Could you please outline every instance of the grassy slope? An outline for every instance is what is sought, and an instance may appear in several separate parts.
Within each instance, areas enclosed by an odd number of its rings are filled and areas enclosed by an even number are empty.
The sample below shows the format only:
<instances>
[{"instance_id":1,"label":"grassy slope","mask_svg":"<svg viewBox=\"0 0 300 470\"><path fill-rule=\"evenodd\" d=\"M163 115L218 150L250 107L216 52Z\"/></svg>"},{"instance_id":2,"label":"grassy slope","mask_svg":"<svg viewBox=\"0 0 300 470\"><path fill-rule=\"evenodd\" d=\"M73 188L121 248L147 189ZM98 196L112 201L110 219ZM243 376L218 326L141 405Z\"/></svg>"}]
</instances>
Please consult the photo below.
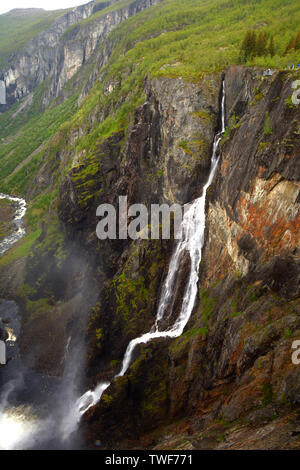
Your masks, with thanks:
<instances>
[{"instance_id":1,"label":"grassy slope","mask_svg":"<svg viewBox=\"0 0 300 470\"><path fill-rule=\"evenodd\" d=\"M52 147L58 150L64 146L66 141L66 134L79 127L86 129L86 135L76 142L74 151L85 150L87 159L92 157L96 142L100 139L128 126L136 106L143 101L142 85L145 75L181 76L188 80L197 80L206 72L221 69L229 64L239 63L240 45L248 28L262 29L268 34L274 34L276 55L272 57L255 58L247 64L284 68L291 63L298 60L298 53L292 52L287 56L282 56L287 44L300 28L300 0L286 0L283 6L282 0L184 0L164 0L163 2L126 21L113 31L109 37L115 44L111 58L103 71L106 77L102 83L96 82L80 109L76 112L76 94L62 105L57 106L53 105L42 115L38 105L44 83L36 90L33 104L29 111L21 112L17 118L13 118L14 109L0 116L1 137L5 137L0 146L0 190L24 194L42 163L43 150L16 172L16 169L32 152L49 139L47 146L50 154ZM88 127L87 122L91 112L105 108L114 109L104 122L96 122L92 128ZM121 0L81 22L83 27L86 22L93 21L112 9L128 4L129 0ZM104 93L105 81L113 80L118 84L110 95ZM61 124L64 130L59 132L57 138L51 139ZM35 201L37 208L40 204Z\"/></svg>"},{"instance_id":2,"label":"grassy slope","mask_svg":"<svg viewBox=\"0 0 300 470\"><path fill-rule=\"evenodd\" d=\"M56 17L62 14L62 10L58 11L47 11L39 9L31 9L24 12L24 10L14 10L6 14L0 15L0 70L5 66L10 54L18 52L28 41L49 27Z\"/></svg>"},{"instance_id":3,"label":"grassy slope","mask_svg":"<svg viewBox=\"0 0 300 470\"><path fill-rule=\"evenodd\" d=\"M0 167L2 187L4 192L19 192L24 193L26 188L26 184L35 168L41 160L43 150L34 154L37 149L55 134L59 127L74 114L77 108L77 96L76 94L67 100L51 109L46 110L44 113L30 114L22 127L18 129L18 132L13 139L8 138L0 147ZM13 173L17 166L24 161L24 159L33 155L26 167L26 172L24 172L25 168L21 167L17 172ZM1 125L1 118L5 117L0 115L0 127ZM7 179L10 174L12 176Z\"/></svg>"},{"instance_id":4,"label":"grassy slope","mask_svg":"<svg viewBox=\"0 0 300 470\"><path fill-rule=\"evenodd\" d=\"M120 84L108 98L104 93L104 84L97 83L79 112L77 121L83 125L92 110L99 106L107 106L107 101L119 103L121 98L126 101L121 108L117 109L115 115L111 115L78 143L78 149L92 149L99 138L106 136L122 127L126 127L128 120L128 114L142 98L141 94L142 84L145 76L165 75L173 77L181 76L189 80L197 80L206 72L221 69L229 64L239 63L240 46L246 31L250 28L262 29L275 37L276 55L272 58L268 56L253 59L248 65L257 65L284 68L297 60L298 53L293 52L286 56L282 55L291 36L300 29L300 17L296 15L300 9L300 1L289 0L282 6L281 0L203 0L164 0L162 3L126 21L109 36L116 44L109 62L105 68L108 80L116 80Z\"/></svg>"}]
</instances>

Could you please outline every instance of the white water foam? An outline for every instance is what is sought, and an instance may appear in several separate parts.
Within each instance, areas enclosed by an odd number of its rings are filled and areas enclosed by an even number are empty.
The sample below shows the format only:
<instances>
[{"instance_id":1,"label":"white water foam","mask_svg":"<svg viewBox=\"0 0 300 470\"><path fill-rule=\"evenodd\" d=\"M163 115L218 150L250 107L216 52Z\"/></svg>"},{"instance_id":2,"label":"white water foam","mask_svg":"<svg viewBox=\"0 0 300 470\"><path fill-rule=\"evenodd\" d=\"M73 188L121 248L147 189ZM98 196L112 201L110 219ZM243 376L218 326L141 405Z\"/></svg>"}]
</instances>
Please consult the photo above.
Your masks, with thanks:
<instances>
[{"instance_id":1,"label":"white water foam","mask_svg":"<svg viewBox=\"0 0 300 470\"><path fill-rule=\"evenodd\" d=\"M16 204L16 213L15 211L13 222L16 228L16 230L10 235L4 238L0 243L0 256L10 249L12 245L18 241L25 236L25 229L23 225L23 219L25 215L27 208L25 199L10 196L2 193L0 193L0 199L6 199Z\"/></svg>"}]
</instances>

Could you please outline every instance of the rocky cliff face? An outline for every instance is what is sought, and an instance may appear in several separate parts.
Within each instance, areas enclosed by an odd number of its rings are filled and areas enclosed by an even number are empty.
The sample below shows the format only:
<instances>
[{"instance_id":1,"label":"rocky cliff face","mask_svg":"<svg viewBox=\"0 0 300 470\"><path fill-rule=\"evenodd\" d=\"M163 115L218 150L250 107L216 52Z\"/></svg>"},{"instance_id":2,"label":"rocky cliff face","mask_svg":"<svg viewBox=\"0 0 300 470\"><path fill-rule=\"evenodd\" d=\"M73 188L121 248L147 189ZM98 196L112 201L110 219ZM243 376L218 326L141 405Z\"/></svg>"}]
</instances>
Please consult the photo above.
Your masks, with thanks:
<instances>
[{"instance_id":1,"label":"rocky cliff face","mask_svg":"<svg viewBox=\"0 0 300 470\"><path fill-rule=\"evenodd\" d=\"M266 78L260 68L230 67L225 70L227 130L222 140L218 170L207 197L205 243L200 271L199 294L192 317L183 335L175 340L158 340L136 349L133 363L126 375L113 382L98 405L91 408L81 423L87 446L93 448L96 439L105 448L207 449L212 448L299 448L300 369L291 362L292 342L300 337L299 273L299 187L299 108L290 101L295 72L277 72ZM34 202L37 194L48 189L57 193L48 210L39 236L26 256L13 262L8 271L1 270L1 292L14 297L16 291L22 307L23 323L20 344L24 359L42 373L59 376L63 370L66 341L72 330L87 338L86 386L95 386L99 380L110 379L119 371L123 355L130 340L148 331L154 322L161 290L168 268L174 241L123 240L99 241L96 236L96 207L103 202L118 205L118 196L127 196L128 204L187 203L200 195L209 172L213 138L219 126L220 93L222 73L206 74L192 81L170 77L145 78L143 86L144 101L136 107L129 125L96 141L95 145L78 150L75 144L111 115L127 101L125 94L113 94L120 85L117 78L98 74L112 52L113 45L105 39L117 24L158 2L154 0L137 0L115 11L112 0L98 5L93 2L64 14L46 31L31 41L3 74L8 90L8 106L31 93L34 88L46 80L42 97L45 106L55 97L65 98L69 94L66 85L72 79L72 90L80 91L79 104L83 101L95 81L103 78L104 93L84 121L67 131L60 130L44 154L28 196ZM174 313L181 304L189 257L180 267L182 282L174 293ZM99 8L112 6L112 10L96 17Z\"/></svg>"},{"instance_id":2,"label":"rocky cliff face","mask_svg":"<svg viewBox=\"0 0 300 470\"><path fill-rule=\"evenodd\" d=\"M220 76L207 76L200 84L190 84L182 80L166 79L156 79L145 82L146 102L136 110L133 124L127 135L117 134L103 142L97 147L93 161L93 178L87 170L91 164L91 159L76 165L62 182L58 207L60 220L64 222L70 238L75 239L93 256L97 268L99 300L88 328L91 341L90 354L90 364L98 378L100 371L111 376L118 366L128 342L151 327L155 316L160 288L172 246L169 242L153 241L97 241L95 230L98 221L95 216L97 206L102 203L110 203L117 207L119 195L128 197L128 204L141 203L147 205L166 202L184 204L200 193L209 172L211 144L217 119ZM103 331L101 346L96 340L95 329ZM101 316L103 310L108 313Z\"/></svg>"},{"instance_id":3,"label":"rocky cliff face","mask_svg":"<svg viewBox=\"0 0 300 470\"><path fill-rule=\"evenodd\" d=\"M260 70L232 67L226 71L228 129L223 140L219 170L209 196L206 241L200 273L199 300L189 325L182 337L174 341L159 340L140 348L135 361L126 376L118 379L105 394L100 404L89 411L84 424L90 445L100 436L104 447L147 446L158 448L294 448L298 446L297 436L299 391L298 382L299 370L291 361L292 341L299 336L299 169L297 157L299 146L299 108L289 105L293 78L289 73L277 73L265 79ZM150 267L143 243L133 248L125 250L112 284L108 288L94 317L94 323L103 333L96 357L97 343L91 336L91 375L100 378L110 377L126 345L122 343L147 330L152 323L141 322L140 316L155 317L155 302L146 313L143 309L155 289L157 300L158 286L145 277L149 296L136 306L133 289L120 280L123 274L128 281L144 271L154 274L156 269ZM134 318L132 334L126 334L127 325L119 316L123 308L113 298L120 300L121 295L125 304L132 300L138 315L129 308L130 317ZM144 126L136 125L132 134L139 145L144 139ZM165 194L176 194L176 180L172 179L173 185L170 193L167 177L164 181ZM164 427L165 422L181 419L175 426ZM159 135L171 134L165 123ZM151 93L157 94L157 84L151 84ZM198 191L201 191L201 178L197 177ZM160 90L169 89L165 82ZM123 339L116 348L117 338ZM203 100L200 105L204 114ZM196 193L192 191L186 197Z\"/></svg>"},{"instance_id":4,"label":"rocky cliff face","mask_svg":"<svg viewBox=\"0 0 300 470\"><path fill-rule=\"evenodd\" d=\"M218 267L215 263L215 254L212 245L218 250L222 247L226 255L218 251L220 266L222 270L233 263L243 277L260 264L267 264L274 256L281 257L292 256L295 262L298 258L299 196L299 161L297 157L299 146L299 123L296 105L291 107L287 104L291 95L293 78L284 73L277 73L271 78L262 78L256 70L249 71L236 67L229 70L227 74L227 84L229 92L227 99L227 112L232 129L222 148L222 162L208 214L210 230L206 248L206 258L211 257L206 266L206 284L218 281ZM298 284L295 278L293 285L289 284L291 294L297 292ZM213 278L208 275L211 268L214 272ZM226 228L222 235L218 227ZM283 295L288 293L282 290Z\"/></svg>"},{"instance_id":5,"label":"rocky cliff face","mask_svg":"<svg viewBox=\"0 0 300 470\"><path fill-rule=\"evenodd\" d=\"M258 70L231 67L226 74L227 96L227 118L230 131L223 141L220 166L208 205L207 233L200 279L200 300L194 316L194 328L207 325L206 335L200 339L196 334L188 348L181 339L171 347L171 390L176 389L176 383L185 382L185 387L173 395L173 408L179 410L188 400L190 412L197 416L190 419L188 443L197 448L293 448L298 446L297 434L293 430L298 424L297 404L299 399L298 368L292 364L292 341L299 336L299 158L299 108L289 105L293 78L287 73L276 73L270 78L263 78ZM181 376L179 365L184 359L188 361L188 370Z\"/></svg>"},{"instance_id":6,"label":"rocky cliff face","mask_svg":"<svg viewBox=\"0 0 300 470\"><path fill-rule=\"evenodd\" d=\"M50 28L31 40L16 57L11 58L11 62L5 70L0 71L0 78L4 81L6 88L6 97L7 105L0 105L0 111L6 111L16 102L30 94L38 85L47 80L43 96L43 106L48 105L51 100L61 94L66 83L79 71L82 66L87 64L93 53L115 27L128 18L135 15L142 10L158 3L161 0L136 0L121 8L114 8L113 4L116 0L98 3L93 1L87 4L73 9L56 19ZM109 56L109 50L106 50L101 62L102 66ZM93 82L92 77L86 88L86 93ZM111 11L104 13L106 9L111 6ZM92 62L98 65L99 59ZM99 15L103 9L103 16Z\"/></svg>"}]
</instances>

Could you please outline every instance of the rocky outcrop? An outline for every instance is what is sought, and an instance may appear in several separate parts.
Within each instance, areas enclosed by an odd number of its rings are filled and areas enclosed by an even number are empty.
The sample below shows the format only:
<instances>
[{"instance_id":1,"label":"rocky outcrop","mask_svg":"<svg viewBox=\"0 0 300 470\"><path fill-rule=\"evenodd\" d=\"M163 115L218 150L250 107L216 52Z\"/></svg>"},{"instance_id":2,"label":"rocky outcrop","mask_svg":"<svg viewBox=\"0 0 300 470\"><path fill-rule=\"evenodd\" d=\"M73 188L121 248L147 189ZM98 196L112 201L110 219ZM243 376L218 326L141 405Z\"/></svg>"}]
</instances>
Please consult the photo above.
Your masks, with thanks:
<instances>
[{"instance_id":1,"label":"rocky outcrop","mask_svg":"<svg viewBox=\"0 0 300 470\"><path fill-rule=\"evenodd\" d=\"M299 233L299 163L297 158L299 146L299 108L290 105L292 74L279 72L268 78L263 77L262 71L232 66L226 72L227 106L227 128L223 141L218 173L208 196L206 241L200 272L199 299L185 333L175 341L156 341L140 348L132 365L125 377L119 379L106 391L100 404L89 411L82 424L90 447L99 438L103 448L151 447L156 449L231 448L298 448L297 431L299 426L298 403L299 398L298 381L300 370L292 362L292 342L300 336L299 284L300 268L298 243ZM106 323L110 317L121 326L112 297L120 298L120 291L109 290L109 315L100 315L91 331L101 327L101 348L95 364L92 360L91 376L106 378L96 373L98 362L103 368L103 353L107 364L110 355L106 353L116 341L117 335L106 335L112 329ZM163 377L148 376L145 372L155 368L158 372L161 367L166 367ZM132 399L135 407L134 424L125 417L131 414ZM115 361L111 362L111 371L106 368L107 377L116 371ZM164 179L164 194L169 194L167 177ZM176 178L172 178L172 194L176 194ZM129 302L133 298L127 290L123 300ZM123 253L125 265L131 251ZM114 360L119 359L119 349L115 349ZM177 422L164 429L165 422ZM125 278L130 278L130 271L124 270ZM163 135L168 118L158 136ZM124 327L118 337L126 337ZM140 273L142 268L140 264L134 272ZM264 438L264 442L259 442L259 432ZM182 199L196 193L192 191ZM90 353L96 349L95 341ZM119 417L116 429L116 413ZM142 378L137 382L136 375Z\"/></svg>"},{"instance_id":2,"label":"rocky outcrop","mask_svg":"<svg viewBox=\"0 0 300 470\"><path fill-rule=\"evenodd\" d=\"M90 346L90 363L94 382L100 371L104 376L111 375L130 340L150 328L154 319L163 275L173 243L159 241L97 240L95 229L98 221L95 215L97 206L102 203L112 203L117 209L119 196L127 196L129 205L140 202L148 206L155 203L174 203L184 204L200 194L209 170L210 155L218 108L218 95L220 84L220 75L207 77L197 85L179 79L160 78L145 81L146 102L136 110L133 123L125 140L122 131L97 144L94 155L75 162L72 169L62 183L58 205L59 218L64 222L69 238L76 239L86 251L94 256L99 282L99 304L95 309L88 331ZM96 338L95 331L101 331L101 342ZM109 366L113 360L114 368ZM211 85L208 92L207 82Z\"/></svg>"},{"instance_id":3,"label":"rocky outcrop","mask_svg":"<svg viewBox=\"0 0 300 470\"><path fill-rule=\"evenodd\" d=\"M267 448L299 448L296 428L300 425L297 405L299 368L292 361L292 343L299 338L299 294L300 266L298 241L299 227L299 107L290 105L294 75L279 72L268 78L263 77L262 71L231 66L226 73L228 130L223 141L218 173L207 204L207 222L206 241L200 273L199 302L186 333L169 347L170 366L170 408L172 414L190 417L182 421L183 434L179 440L169 428L170 437L156 444L156 448L174 448L183 444L183 448L228 448L236 449Z\"/></svg>"},{"instance_id":4,"label":"rocky outcrop","mask_svg":"<svg viewBox=\"0 0 300 470\"><path fill-rule=\"evenodd\" d=\"M134 121L128 131L127 139L124 144L124 132L114 134L108 139L98 143L93 156L87 158L76 155L73 161L73 167L61 187L59 208L62 220L71 226L81 222L88 217L89 212L95 214L96 207L101 203L108 202L118 204L119 195L127 195L129 205L136 202L148 205L155 203L173 203L185 204L201 193L203 184L206 180L210 165L211 147L217 121L220 75L207 76L198 85L180 79L160 78L145 81L144 90L146 97L145 103L135 111ZM95 195L96 187L101 194Z\"/></svg>"},{"instance_id":5,"label":"rocky outcrop","mask_svg":"<svg viewBox=\"0 0 300 470\"><path fill-rule=\"evenodd\" d=\"M94 307L88 331L89 341L89 360L91 383L100 376L99 363L103 364L102 374L111 376L123 354L128 341L151 327L156 311L159 292L173 243L157 241L141 241L137 243L127 240L99 241L96 236L97 217L95 208L102 203L113 203L117 208L119 195L127 195L129 205L136 202L147 204L169 202L185 203L200 194L209 170L211 147L217 119L220 74L204 77L202 82L190 83L180 79L158 78L144 82L145 103L136 109L133 121L127 133L119 132L97 143L95 150L88 156L75 155L70 150L55 154L55 163L45 157L45 165L39 175L40 179L53 178L54 165L61 165L61 172L73 157L70 172L62 179L57 204L50 210L48 219L27 260L18 260L2 278L1 284L10 296L17 291L26 314L20 341L23 355L31 360L32 347L36 354L35 363L38 370L50 374L58 374L63 364L64 344L68 335L69 325L74 323L79 310L85 311L95 294L99 303ZM55 357L46 359L60 328L61 334ZM102 341L97 340L96 330L103 330ZM84 284L84 277L89 277L91 286ZM87 300L86 288L94 290ZM118 301L110 303L106 300L118 297ZM73 133L69 139L77 139ZM126 312L128 303L131 312ZM105 310L107 315L100 314Z\"/></svg>"},{"instance_id":6,"label":"rocky outcrop","mask_svg":"<svg viewBox=\"0 0 300 470\"><path fill-rule=\"evenodd\" d=\"M116 26L128 18L135 15L142 10L158 3L161 0L134 0L126 6L118 8L113 5L117 0L109 0L105 2L98 3L94 1L82 6L74 8L56 19L50 28L31 40L18 55L17 57L11 58L11 62L8 67L0 72L0 79L4 81L6 88L6 105L0 105L0 111L5 111L18 101L25 97L40 84L46 81L43 97L43 105L45 106L62 92L64 86L79 70L82 66L88 62L93 53ZM99 16L99 12L112 5L111 11ZM109 57L109 51L103 61Z\"/></svg>"},{"instance_id":7,"label":"rocky outcrop","mask_svg":"<svg viewBox=\"0 0 300 470\"><path fill-rule=\"evenodd\" d=\"M208 285L218 280L218 273L224 273L224 267L234 269L243 276L276 257L286 257L290 255L296 261L299 257L298 239L300 218L299 199L299 180L300 170L298 154L300 141L298 120L299 112L298 107L289 105L292 89L293 76L284 72L279 72L270 77L263 77L260 71L233 67L228 70L226 81L228 90L227 107L230 134L224 139L220 168L208 212L208 234L205 251L205 283ZM295 295L298 291L298 279L294 278L295 285L290 287ZM213 271L212 278L209 271Z\"/></svg>"}]
</instances>

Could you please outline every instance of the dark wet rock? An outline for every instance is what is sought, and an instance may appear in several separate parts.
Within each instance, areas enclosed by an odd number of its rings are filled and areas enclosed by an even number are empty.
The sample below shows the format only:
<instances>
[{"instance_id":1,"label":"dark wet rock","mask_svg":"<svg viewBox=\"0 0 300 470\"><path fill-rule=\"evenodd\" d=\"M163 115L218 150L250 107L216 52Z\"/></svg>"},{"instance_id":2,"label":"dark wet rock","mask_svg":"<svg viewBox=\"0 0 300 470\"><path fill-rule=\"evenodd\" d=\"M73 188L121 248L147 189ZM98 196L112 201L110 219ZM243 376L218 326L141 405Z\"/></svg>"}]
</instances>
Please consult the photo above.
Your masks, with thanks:
<instances>
[{"instance_id":1,"label":"dark wet rock","mask_svg":"<svg viewBox=\"0 0 300 470\"><path fill-rule=\"evenodd\" d=\"M2 327L1 328L1 323L0 325L0 339L1 341L5 341L7 340L9 336L6 330Z\"/></svg>"},{"instance_id":2,"label":"dark wet rock","mask_svg":"<svg viewBox=\"0 0 300 470\"><path fill-rule=\"evenodd\" d=\"M285 396L288 401L293 404L300 404L300 371L296 369L291 371L290 371L288 375L286 376L284 384Z\"/></svg>"}]
</instances>

